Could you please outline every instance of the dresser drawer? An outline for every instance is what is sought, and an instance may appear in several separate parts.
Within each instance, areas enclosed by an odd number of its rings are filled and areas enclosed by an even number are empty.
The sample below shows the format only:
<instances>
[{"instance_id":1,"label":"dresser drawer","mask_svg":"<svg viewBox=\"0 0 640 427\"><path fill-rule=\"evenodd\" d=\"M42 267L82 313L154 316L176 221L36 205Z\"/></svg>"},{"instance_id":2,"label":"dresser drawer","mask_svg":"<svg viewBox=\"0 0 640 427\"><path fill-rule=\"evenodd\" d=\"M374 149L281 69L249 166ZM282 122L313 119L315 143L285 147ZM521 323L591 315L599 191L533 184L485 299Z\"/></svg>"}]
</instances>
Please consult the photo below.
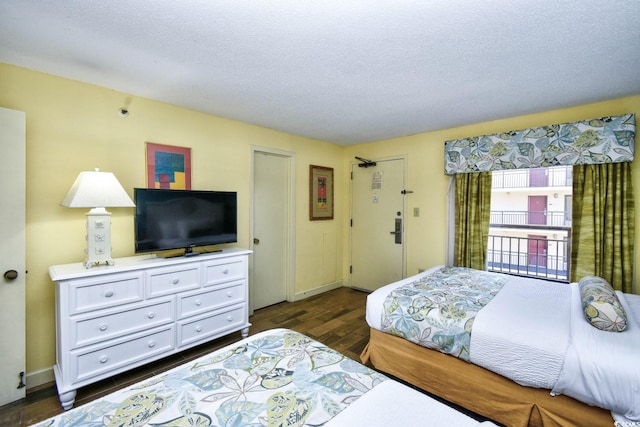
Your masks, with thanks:
<instances>
[{"instance_id":1,"label":"dresser drawer","mask_svg":"<svg viewBox=\"0 0 640 427\"><path fill-rule=\"evenodd\" d=\"M174 348L175 336L174 325L169 325L164 328L158 328L145 334L138 334L127 340L114 340L111 345L86 352L72 352L71 356L72 376L72 382L78 382L107 373L111 375L120 368L126 368L135 363L170 351Z\"/></svg>"},{"instance_id":2,"label":"dresser drawer","mask_svg":"<svg viewBox=\"0 0 640 427\"><path fill-rule=\"evenodd\" d=\"M233 258L231 259L223 260L205 263L203 267L204 269L204 286L214 285L231 281L246 279L246 265L243 258Z\"/></svg>"},{"instance_id":3,"label":"dresser drawer","mask_svg":"<svg viewBox=\"0 0 640 427\"><path fill-rule=\"evenodd\" d=\"M174 321L174 301L172 297L171 299L133 308L121 307L117 309L105 310L101 313L94 313L72 317L70 321L70 345L72 349L94 343L108 340L122 335L129 334L162 325Z\"/></svg>"},{"instance_id":4,"label":"dresser drawer","mask_svg":"<svg viewBox=\"0 0 640 427\"><path fill-rule=\"evenodd\" d=\"M200 287L200 269L198 264L189 264L182 266L176 266L169 268L150 270L146 272L147 276L147 297L154 297L163 295L172 294Z\"/></svg>"},{"instance_id":5,"label":"dresser drawer","mask_svg":"<svg viewBox=\"0 0 640 427\"><path fill-rule=\"evenodd\" d=\"M178 322L178 335L177 346L179 347L191 344L206 339L211 336L216 335L226 330L239 329L247 323L246 304L227 308L229 309L219 311L215 314L201 317L196 319L189 319Z\"/></svg>"},{"instance_id":6,"label":"dresser drawer","mask_svg":"<svg viewBox=\"0 0 640 427\"><path fill-rule=\"evenodd\" d=\"M96 278L83 280L79 280L59 285L62 286L69 286L69 313L72 314L85 312L110 307L118 306L124 304L143 300L143 274L140 272L107 275Z\"/></svg>"},{"instance_id":7,"label":"dresser drawer","mask_svg":"<svg viewBox=\"0 0 640 427\"><path fill-rule=\"evenodd\" d=\"M244 280L230 283L223 287L216 287L204 292L191 293L178 295L178 308L177 315L179 319L210 311L228 306L242 303L246 301L245 291L246 285Z\"/></svg>"}]
</instances>

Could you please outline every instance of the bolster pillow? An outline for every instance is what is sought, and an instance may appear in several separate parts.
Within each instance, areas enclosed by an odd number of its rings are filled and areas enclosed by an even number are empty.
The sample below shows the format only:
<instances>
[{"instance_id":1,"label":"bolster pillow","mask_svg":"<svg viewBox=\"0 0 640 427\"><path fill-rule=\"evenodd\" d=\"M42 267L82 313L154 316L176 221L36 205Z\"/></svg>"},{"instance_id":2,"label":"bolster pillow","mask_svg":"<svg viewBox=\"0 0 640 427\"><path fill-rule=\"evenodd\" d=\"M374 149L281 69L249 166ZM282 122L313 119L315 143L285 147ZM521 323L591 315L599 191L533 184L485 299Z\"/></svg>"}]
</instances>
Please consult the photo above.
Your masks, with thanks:
<instances>
[{"instance_id":1,"label":"bolster pillow","mask_svg":"<svg viewBox=\"0 0 640 427\"><path fill-rule=\"evenodd\" d=\"M579 288L584 314L587 321L593 326L603 331L616 332L621 332L625 330L627 326L627 321L626 314L613 288L605 279L595 276L586 276L579 281Z\"/></svg>"}]
</instances>

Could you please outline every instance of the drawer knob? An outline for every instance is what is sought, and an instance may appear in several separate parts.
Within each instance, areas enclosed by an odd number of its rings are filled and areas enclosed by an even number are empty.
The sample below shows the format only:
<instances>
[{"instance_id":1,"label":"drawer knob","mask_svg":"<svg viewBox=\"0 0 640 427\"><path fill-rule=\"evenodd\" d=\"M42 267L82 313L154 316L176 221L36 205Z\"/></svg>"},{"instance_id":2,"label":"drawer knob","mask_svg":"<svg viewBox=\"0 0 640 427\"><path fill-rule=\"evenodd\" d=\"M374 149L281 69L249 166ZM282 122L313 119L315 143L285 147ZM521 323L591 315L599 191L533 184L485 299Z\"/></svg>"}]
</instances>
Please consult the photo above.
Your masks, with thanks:
<instances>
[{"instance_id":1,"label":"drawer knob","mask_svg":"<svg viewBox=\"0 0 640 427\"><path fill-rule=\"evenodd\" d=\"M115 293L111 290L107 290L104 294L105 297L109 298L113 296L114 294Z\"/></svg>"},{"instance_id":2,"label":"drawer knob","mask_svg":"<svg viewBox=\"0 0 640 427\"><path fill-rule=\"evenodd\" d=\"M101 357L99 361L103 364L107 362L108 361L108 357L105 355L101 356Z\"/></svg>"},{"instance_id":3,"label":"drawer knob","mask_svg":"<svg viewBox=\"0 0 640 427\"><path fill-rule=\"evenodd\" d=\"M229 270L228 269L224 269L223 272L223 274L227 275L229 272Z\"/></svg>"},{"instance_id":4,"label":"drawer knob","mask_svg":"<svg viewBox=\"0 0 640 427\"><path fill-rule=\"evenodd\" d=\"M172 285L173 283L175 285L179 283L179 279L177 278L175 278L172 280Z\"/></svg>"},{"instance_id":5,"label":"drawer knob","mask_svg":"<svg viewBox=\"0 0 640 427\"><path fill-rule=\"evenodd\" d=\"M196 325L195 331L197 332L201 332L202 330L202 326L198 325L197 327Z\"/></svg>"},{"instance_id":6,"label":"drawer knob","mask_svg":"<svg viewBox=\"0 0 640 427\"><path fill-rule=\"evenodd\" d=\"M102 324L99 326L99 330L102 331L106 331L108 329L108 325L104 324Z\"/></svg>"},{"instance_id":7,"label":"drawer knob","mask_svg":"<svg viewBox=\"0 0 640 427\"><path fill-rule=\"evenodd\" d=\"M233 317L232 316L228 316L227 318L227 322L231 323L233 321Z\"/></svg>"},{"instance_id":8,"label":"drawer knob","mask_svg":"<svg viewBox=\"0 0 640 427\"><path fill-rule=\"evenodd\" d=\"M149 312L148 314L148 318L151 319L155 318L155 316L154 312Z\"/></svg>"},{"instance_id":9,"label":"drawer knob","mask_svg":"<svg viewBox=\"0 0 640 427\"><path fill-rule=\"evenodd\" d=\"M195 303L196 306L201 306L202 303L201 300L196 300Z\"/></svg>"},{"instance_id":10,"label":"drawer knob","mask_svg":"<svg viewBox=\"0 0 640 427\"><path fill-rule=\"evenodd\" d=\"M233 295L234 294L230 291L228 291L226 295L227 295L228 298L231 298Z\"/></svg>"},{"instance_id":11,"label":"drawer knob","mask_svg":"<svg viewBox=\"0 0 640 427\"><path fill-rule=\"evenodd\" d=\"M152 340L148 342L148 347L151 348L155 347L156 343Z\"/></svg>"}]
</instances>

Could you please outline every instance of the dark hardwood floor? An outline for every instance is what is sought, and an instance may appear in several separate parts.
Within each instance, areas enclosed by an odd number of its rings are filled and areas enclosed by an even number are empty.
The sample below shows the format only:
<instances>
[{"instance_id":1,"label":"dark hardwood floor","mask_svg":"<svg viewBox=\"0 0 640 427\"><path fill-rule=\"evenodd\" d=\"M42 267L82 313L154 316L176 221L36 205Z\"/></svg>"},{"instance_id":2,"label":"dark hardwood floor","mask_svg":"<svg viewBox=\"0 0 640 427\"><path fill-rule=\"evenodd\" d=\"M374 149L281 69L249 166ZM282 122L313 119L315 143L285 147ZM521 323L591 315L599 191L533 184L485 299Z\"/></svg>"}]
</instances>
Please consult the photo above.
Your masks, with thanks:
<instances>
[{"instance_id":1,"label":"dark hardwood floor","mask_svg":"<svg viewBox=\"0 0 640 427\"><path fill-rule=\"evenodd\" d=\"M368 341L369 329L365 320L365 305L367 293L347 288L340 288L335 290L294 303L281 303L258 310L250 318L251 325L250 335L262 331L275 328L287 328L297 331L321 342L355 360L359 360L359 356ZM241 338L239 332L116 376L82 388L78 390L75 407L110 393L120 388L142 380L237 341ZM0 426L27 426L58 414L62 412L55 385L51 383L28 390L26 398L14 403L0 407Z\"/></svg>"}]
</instances>

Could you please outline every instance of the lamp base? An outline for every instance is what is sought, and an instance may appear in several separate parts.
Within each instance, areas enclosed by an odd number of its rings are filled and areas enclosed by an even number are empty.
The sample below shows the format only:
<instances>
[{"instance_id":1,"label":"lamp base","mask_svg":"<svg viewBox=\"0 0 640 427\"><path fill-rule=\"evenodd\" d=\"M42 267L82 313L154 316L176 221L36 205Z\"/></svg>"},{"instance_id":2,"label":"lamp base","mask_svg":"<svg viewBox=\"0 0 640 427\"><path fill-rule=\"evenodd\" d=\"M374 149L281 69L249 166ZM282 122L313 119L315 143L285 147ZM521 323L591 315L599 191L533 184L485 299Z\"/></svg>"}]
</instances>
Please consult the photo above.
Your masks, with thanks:
<instances>
[{"instance_id":1,"label":"lamp base","mask_svg":"<svg viewBox=\"0 0 640 427\"><path fill-rule=\"evenodd\" d=\"M102 263L109 265L114 265L114 261L111 255L110 228L111 224L111 213L107 212L104 208L93 208L86 214L87 218L86 226L87 232L86 238L87 242L87 248L85 249L86 257L84 265L87 269Z\"/></svg>"},{"instance_id":2,"label":"lamp base","mask_svg":"<svg viewBox=\"0 0 640 427\"><path fill-rule=\"evenodd\" d=\"M95 266L99 266L103 261L95 261L87 259L86 259L84 263L82 264L84 265L86 269L88 269ZM110 260L106 260L104 261L105 265L112 266L116 263L113 261L115 260L111 259Z\"/></svg>"}]
</instances>

